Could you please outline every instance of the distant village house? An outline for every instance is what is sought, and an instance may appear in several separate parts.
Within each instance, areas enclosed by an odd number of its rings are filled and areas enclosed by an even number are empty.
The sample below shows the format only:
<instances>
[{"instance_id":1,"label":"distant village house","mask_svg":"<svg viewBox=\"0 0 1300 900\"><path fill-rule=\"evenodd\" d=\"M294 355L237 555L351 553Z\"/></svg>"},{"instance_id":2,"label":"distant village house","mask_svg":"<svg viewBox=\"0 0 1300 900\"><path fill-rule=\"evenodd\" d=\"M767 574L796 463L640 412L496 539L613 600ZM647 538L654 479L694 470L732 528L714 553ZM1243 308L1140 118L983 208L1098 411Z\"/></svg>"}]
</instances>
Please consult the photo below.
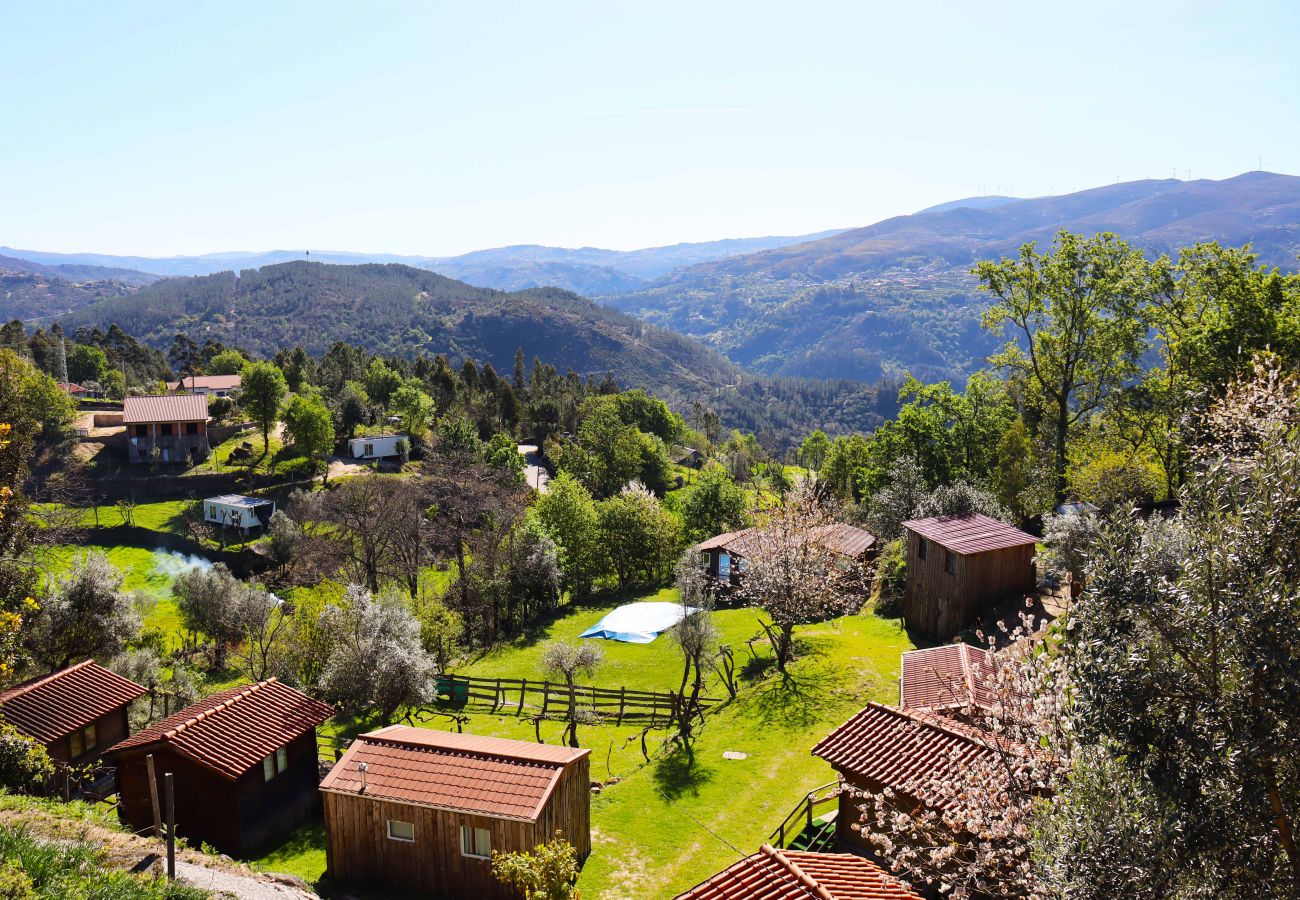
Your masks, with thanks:
<instances>
[{"instance_id":1,"label":"distant village house","mask_svg":"<svg viewBox=\"0 0 1300 900\"><path fill-rule=\"evenodd\" d=\"M163 797L164 773L174 773L177 834L194 842L205 842L231 856L246 856L289 834L319 807L316 728L334 715L332 708L272 679L254 684L230 688L187 707L112 747L107 755L117 766L120 817L130 828L140 831L153 827L153 796ZM155 780L151 786L147 759L153 756Z\"/></svg>"},{"instance_id":2,"label":"distant village house","mask_svg":"<svg viewBox=\"0 0 1300 900\"><path fill-rule=\"evenodd\" d=\"M166 387L168 392L175 393L205 395L224 398L237 396L242 386L242 380L240 374L232 375L204 375L187 377L177 381L167 382Z\"/></svg>"},{"instance_id":3,"label":"distant village house","mask_svg":"<svg viewBox=\"0 0 1300 900\"><path fill-rule=\"evenodd\" d=\"M208 458L210 451L207 434L208 411L206 395L179 395L127 397L123 405L123 422L127 437L129 458L132 463L148 463L153 461L154 450L158 450L158 460L163 463L198 463Z\"/></svg>"},{"instance_id":4,"label":"distant village house","mask_svg":"<svg viewBox=\"0 0 1300 900\"><path fill-rule=\"evenodd\" d=\"M0 692L0 717L24 734L43 745L54 762L77 766L93 763L109 747L129 734L128 711L132 702L147 693L146 688L88 660L60 671L29 680Z\"/></svg>"},{"instance_id":5,"label":"distant village house","mask_svg":"<svg viewBox=\"0 0 1300 900\"><path fill-rule=\"evenodd\" d=\"M246 535L251 529L268 527L277 507L273 500L231 494L210 498L203 501L204 521L226 527L238 528Z\"/></svg>"},{"instance_id":6,"label":"distant village house","mask_svg":"<svg viewBox=\"0 0 1300 900\"><path fill-rule=\"evenodd\" d=\"M493 852L529 851L559 831L585 861L591 849L589 750L395 725L359 736L320 785L324 799L328 874L334 880L428 892L437 896L513 900L522 894L492 877L490 860Z\"/></svg>"},{"instance_id":7,"label":"distant village house","mask_svg":"<svg viewBox=\"0 0 1300 900\"><path fill-rule=\"evenodd\" d=\"M349 440L349 455L354 459L374 460L392 458L403 458L409 451L410 442L408 437L403 434L389 434L366 437L358 437Z\"/></svg>"},{"instance_id":8,"label":"distant village house","mask_svg":"<svg viewBox=\"0 0 1300 900\"><path fill-rule=\"evenodd\" d=\"M902 615L907 626L923 636L945 641L974 622L980 612L1011 595L1031 593L1035 586L1034 557L1038 538L987 516L973 513L913 520L902 523L906 533L906 579Z\"/></svg>"}]
</instances>

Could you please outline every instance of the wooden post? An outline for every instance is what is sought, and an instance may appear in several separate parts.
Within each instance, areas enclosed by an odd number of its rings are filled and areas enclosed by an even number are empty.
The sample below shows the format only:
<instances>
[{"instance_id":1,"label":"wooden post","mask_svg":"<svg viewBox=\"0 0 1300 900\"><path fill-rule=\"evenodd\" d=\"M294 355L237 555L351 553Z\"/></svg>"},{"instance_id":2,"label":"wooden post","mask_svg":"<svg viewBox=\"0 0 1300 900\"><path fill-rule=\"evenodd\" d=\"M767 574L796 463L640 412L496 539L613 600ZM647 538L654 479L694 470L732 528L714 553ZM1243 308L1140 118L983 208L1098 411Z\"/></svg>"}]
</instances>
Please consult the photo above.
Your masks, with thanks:
<instances>
[{"instance_id":1,"label":"wooden post","mask_svg":"<svg viewBox=\"0 0 1300 900\"><path fill-rule=\"evenodd\" d=\"M154 759L153 754L148 754L145 759L154 826L154 838L162 837L160 806Z\"/></svg>"},{"instance_id":2,"label":"wooden post","mask_svg":"<svg viewBox=\"0 0 1300 900\"><path fill-rule=\"evenodd\" d=\"M550 693L550 685L548 681L544 681L542 686L543 700L542 709L540 715L545 718L548 710Z\"/></svg>"},{"instance_id":3,"label":"wooden post","mask_svg":"<svg viewBox=\"0 0 1300 900\"><path fill-rule=\"evenodd\" d=\"M501 678L496 680L493 708L493 712L500 706L504 705L502 694Z\"/></svg>"},{"instance_id":4,"label":"wooden post","mask_svg":"<svg viewBox=\"0 0 1300 900\"><path fill-rule=\"evenodd\" d=\"M62 771L63 776L62 783L62 797L64 802L69 802L71 798L70 783L70 766L63 766Z\"/></svg>"},{"instance_id":5,"label":"wooden post","mask_svg":"<svg viewBox=\"0 0 1300 900\"><path fill-rule=\"evenodd\" d=\"M167 876L172 879L176 877L175 854L175 841L176 837L175 824L175 803L173 774L169 772L164 775L165 783L165 792L167 819Z\"/></svg>"},{"instance_id":6,"label":"wooden post","mask_svg":"<svg viewBox=\"0 0 1300 900\"><path fill-rule=\"evenodd\" d=\"M525 698L528 682L526 678L521 681L519 705L518 709L521 714L525 704Z\"/></svg>"},{"instance_id":7,"label":"wooden post","mask_svg":"<svg viewBox=\"0 0 1300 900\"><path fill-rule=\"evenodd\" d=\"M617 724L621 725L625 713L626 691L626 687L625 685L620 688L620 702L617 720Z\"/></svg>"}]
</instances>

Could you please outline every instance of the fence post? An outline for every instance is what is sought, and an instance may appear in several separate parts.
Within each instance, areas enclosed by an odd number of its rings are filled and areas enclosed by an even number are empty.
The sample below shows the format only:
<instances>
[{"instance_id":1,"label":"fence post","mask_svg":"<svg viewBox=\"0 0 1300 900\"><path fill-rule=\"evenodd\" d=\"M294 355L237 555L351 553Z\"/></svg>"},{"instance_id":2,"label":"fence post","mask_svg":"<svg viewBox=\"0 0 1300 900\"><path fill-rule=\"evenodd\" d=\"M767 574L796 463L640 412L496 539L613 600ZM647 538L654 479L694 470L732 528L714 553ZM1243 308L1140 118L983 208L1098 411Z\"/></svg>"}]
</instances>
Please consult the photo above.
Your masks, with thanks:
<instances>
[{"instance_id":1,"label":"fence post","mask_svg":"<svg viewBox=\"0 0 1300 900\"><path fill-rule=\"evenodd\" d=\"M495 711L499 706L503 705L501 678L496 680L494 699L492 710Z\"/></svg>"},{"instance_id":2,"label":"fence post","mask_svg":"<svg viewBox=\"0 0 1300 900\"><path fill-rule=\"evenodd\" d=\"M169 772L164 774L167 817L167 873L169 878L174 879L176 875L175 854L175 803L173 774Z\"/></svg>"},{"instance_id":3,"label":"fence post","mask_svg":"<svg viewBox=\"0 0 1300 900\"><path fill-rule=\"evenodd\" d=\"M148 754L145 759L153 818L155 838L162 836L161 823L161 817L154 759L153 754Z\"/></svg>"},{"instance_id":4,"label":"fence post","mask_svg":"<svg viewBox=\"0 0 1300 900\"><path fill-rule=\"evenodd\" d=\"M518 709L521 714L525 704L525 698L528 682L526 678L521 681L519 705Z\"/></svg>"},{"instance_id":5,"label":"fence post","mask_svg":"<svg viewBox=\"0 0 1300 900\"><path fill-rule=\"evenodd\" d=\"M543 700L542 709L540 715L545 718L548 710L550 693L550 685L549 681L544 681L542 686Z\"/></svg>"},{"instance_id":6,"label":"fence post","mask_svg":"<svg viewBox=\"0 0 1300 900\"><path fill-rule=\"evenodd\" d=\"M620 705L617 720L617 724L621 725L625 713L626 693L626 687L625 685L620 688Z\"/></svg>"}]
</instances>

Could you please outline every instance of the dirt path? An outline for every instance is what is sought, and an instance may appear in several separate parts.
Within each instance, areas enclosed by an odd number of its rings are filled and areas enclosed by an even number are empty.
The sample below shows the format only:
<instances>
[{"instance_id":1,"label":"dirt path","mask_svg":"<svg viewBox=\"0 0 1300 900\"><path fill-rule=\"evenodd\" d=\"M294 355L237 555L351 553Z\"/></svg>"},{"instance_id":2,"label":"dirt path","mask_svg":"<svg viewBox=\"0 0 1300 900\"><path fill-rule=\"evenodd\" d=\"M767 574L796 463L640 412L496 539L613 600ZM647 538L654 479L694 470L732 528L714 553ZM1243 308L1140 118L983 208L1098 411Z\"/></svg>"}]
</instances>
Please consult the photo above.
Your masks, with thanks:
<instances>
[{"instance_id":1,"label":"dirt path","mask_svg":"<svg viewBox=\"0 0 1300 900\"><path fill-rule=\"evenodd\" d=\"M177 860L177 875L179 880L219 895L227 895L245 900L319 900L318 895L301 887L253 874L243 874L222 869L216 869Z\"/></svg>"},{"instance_id":2,"label":"dirt path","mask_svg":"<svg viewBox=\"0 0 1300 900\"><path fill-rule=\"evenodd\" d=\"M543 466L538 447L530 444L520 444L517 448L519 453L524 457L525 465L524 469L527 484L537 489L539 493L547 493L550 475Z\"/></svg>"}]
</instances>

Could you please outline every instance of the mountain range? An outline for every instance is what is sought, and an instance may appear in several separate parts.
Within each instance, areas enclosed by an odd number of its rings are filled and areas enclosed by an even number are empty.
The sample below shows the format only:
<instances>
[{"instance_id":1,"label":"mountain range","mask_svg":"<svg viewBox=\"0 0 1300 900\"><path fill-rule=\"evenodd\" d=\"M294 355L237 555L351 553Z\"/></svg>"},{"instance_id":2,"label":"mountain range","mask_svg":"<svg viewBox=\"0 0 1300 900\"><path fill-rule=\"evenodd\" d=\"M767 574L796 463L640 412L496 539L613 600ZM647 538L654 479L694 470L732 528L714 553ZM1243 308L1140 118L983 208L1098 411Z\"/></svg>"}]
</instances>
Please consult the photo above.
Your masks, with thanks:
<instances>
[{"instance_id":1,"label":"mountain range","mask_svg":"<svg viewBox=\"0 0 1300 900\"><path fill-rule=\"evenodd\" d=\"M979 326L979 314L987 303L969 272L978 260L1011 254L1027 241L1047 245L1060 228L1086 234L1113 231L1151 254L1175 253L1179 247L1210 240L1233 246L1251 244L1264 263L1294 270L1300 250L1300 178L1261 171L1219 181L1147 180L1111 185L1066 195L1028 199L971 198L809 242L701 263L663 276L647 288L604 297L606 303L651 322L701 338L750 371L778 375L855 378L869 381L908 370L922 379L961 378L979 365L996 344Z\"/></svg>"}]
</instances>

